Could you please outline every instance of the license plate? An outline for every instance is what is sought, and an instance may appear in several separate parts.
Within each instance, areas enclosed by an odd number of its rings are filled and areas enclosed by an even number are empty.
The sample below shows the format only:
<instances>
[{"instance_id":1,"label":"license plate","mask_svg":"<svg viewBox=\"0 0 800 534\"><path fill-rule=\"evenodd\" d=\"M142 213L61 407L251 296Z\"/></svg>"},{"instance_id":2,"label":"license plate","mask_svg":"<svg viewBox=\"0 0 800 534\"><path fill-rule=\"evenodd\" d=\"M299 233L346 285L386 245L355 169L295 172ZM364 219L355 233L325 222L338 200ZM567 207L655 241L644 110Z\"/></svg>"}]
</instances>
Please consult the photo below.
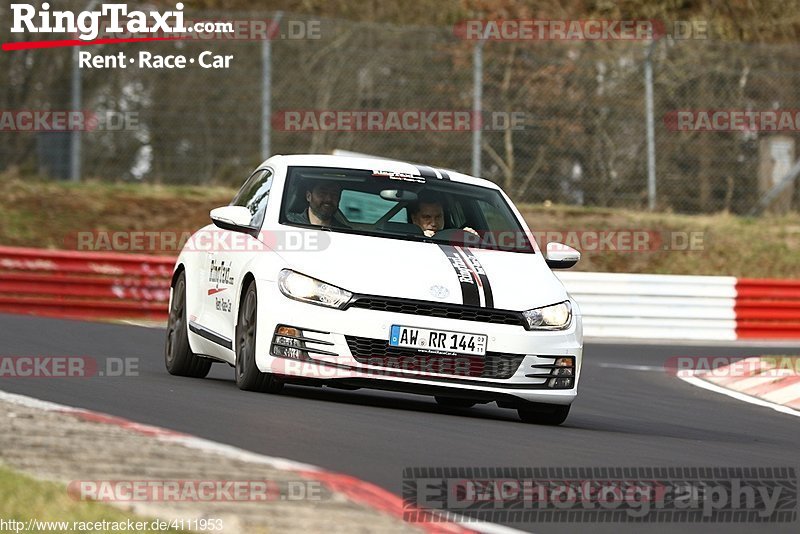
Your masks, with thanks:
<instances>
[{"instance_id":1,"label":"license plate","mask_svg":"<svg viewBox=\"0 0 800 534\"><path fill-rule=\"evenodd\" d=\"M487 336L465 333L420 328L396 325L392 325L389 341L389 345L402 348L413 348L421 351L442 353L476 355L481 356L486 354Z\"/></svg>"}]
</instances>

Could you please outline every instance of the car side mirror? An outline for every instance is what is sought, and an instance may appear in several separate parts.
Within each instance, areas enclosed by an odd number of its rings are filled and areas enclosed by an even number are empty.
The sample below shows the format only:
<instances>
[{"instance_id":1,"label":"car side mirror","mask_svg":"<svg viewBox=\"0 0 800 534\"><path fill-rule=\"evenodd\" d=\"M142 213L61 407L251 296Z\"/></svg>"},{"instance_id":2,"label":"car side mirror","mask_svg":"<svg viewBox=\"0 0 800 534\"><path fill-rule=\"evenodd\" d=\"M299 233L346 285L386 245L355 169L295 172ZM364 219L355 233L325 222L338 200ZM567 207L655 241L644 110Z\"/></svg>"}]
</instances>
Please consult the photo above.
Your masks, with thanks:
<instances>
[{"instance_id":1,"label":"car side mirror","mask_svg":"<svg viewBox=\"0 0 800 534\"><path fill-rule=\"evenodd\" d=\"M241 206L225 206L211 210L210 215L212 221L214 225L222 229L249 234L255 237L258 233L258 228L251 226L252 214L248 208Z\"/></svg>"},{"instance_id":2,"label":"car side mirror","mask_svg":"<svg viewBox=\"0 0 800 534\"><path fill-rule=\"evenodd\" d=\"M555 242L551 242L547 244L545 259L548 266L552 269L568 269L577 264L581 257L580 252L573 248L563 244Z\"/></svg>"}]
</instances>

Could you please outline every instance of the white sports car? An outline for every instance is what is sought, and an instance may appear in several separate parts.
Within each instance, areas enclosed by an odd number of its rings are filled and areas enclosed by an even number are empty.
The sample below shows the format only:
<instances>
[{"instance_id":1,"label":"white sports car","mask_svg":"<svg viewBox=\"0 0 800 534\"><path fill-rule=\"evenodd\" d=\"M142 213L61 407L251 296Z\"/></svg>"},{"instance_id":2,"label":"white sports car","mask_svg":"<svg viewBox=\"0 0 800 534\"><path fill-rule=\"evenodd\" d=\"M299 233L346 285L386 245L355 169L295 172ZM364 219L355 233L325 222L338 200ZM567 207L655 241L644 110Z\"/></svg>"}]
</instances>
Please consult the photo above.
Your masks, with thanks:
<instances>
[{"instance_id":1,"label":"white sports car","mask_svg":"<svg viewBox=\"0 0 800 534\"><path fill-rule=\"evenodd\" d=\"M499 187L491 182L451 171L381 159L317 155L275 156L260 164L229 205L211 211L212 224L192 235L177 260L172 279L165 359L170 374L204 378L215 361L235 366L235 383L243 390L277 393L287 383L355 389L363 387L433 395L439 404L457 408L495 401L500 407L517 409L522 421L550 424L563 423L578 392L583 339L580 310L551 269L572 267L581 257L574 249L551 242L543 255L520 213Z\"/></svg>"}]
</instances>

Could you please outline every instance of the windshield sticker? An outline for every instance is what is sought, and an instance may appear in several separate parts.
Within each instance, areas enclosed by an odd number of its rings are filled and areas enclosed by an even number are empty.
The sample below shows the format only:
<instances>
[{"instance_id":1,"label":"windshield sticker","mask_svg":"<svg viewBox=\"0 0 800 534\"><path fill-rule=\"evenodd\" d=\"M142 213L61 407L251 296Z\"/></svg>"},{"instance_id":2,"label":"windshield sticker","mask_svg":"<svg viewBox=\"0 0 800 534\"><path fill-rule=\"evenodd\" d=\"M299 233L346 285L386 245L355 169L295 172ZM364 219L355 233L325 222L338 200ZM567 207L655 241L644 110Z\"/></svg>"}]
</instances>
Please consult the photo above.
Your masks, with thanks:
<instances>
[{"instance_id":1,"label":"windshield sticker","mask_svg":"<svg viewBox=\"0 0 800 534\"><path fill-rule=\"evenodd\" d=\"M424 177L418 176L413 175L409 173L405 173L386 171L373 171L373 177L385 177L394 180L408 181L420 183L425 183L426 181Z\"/></svg>"}]
</instances>

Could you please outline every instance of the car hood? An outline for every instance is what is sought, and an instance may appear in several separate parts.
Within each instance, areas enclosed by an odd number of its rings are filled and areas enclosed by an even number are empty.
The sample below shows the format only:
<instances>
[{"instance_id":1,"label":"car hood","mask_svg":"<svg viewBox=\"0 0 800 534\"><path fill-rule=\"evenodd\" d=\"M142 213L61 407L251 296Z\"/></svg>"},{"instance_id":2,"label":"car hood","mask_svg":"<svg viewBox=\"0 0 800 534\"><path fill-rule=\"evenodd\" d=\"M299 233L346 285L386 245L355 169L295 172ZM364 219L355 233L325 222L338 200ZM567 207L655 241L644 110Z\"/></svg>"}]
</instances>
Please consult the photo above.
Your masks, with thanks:
<instances>
[{"instance_id":1,"label":"car hood","mask_svg":"<svg viewBox=\"0 0 800 534\"><path fill-rule=\"evenodd\" d=\"M471 248L331 232L319 232L320 250L281 251L280 254L292 269L356 293L458 304L491 305L495 308L520 311L564 301L569 297L562 284L549 268L540 254L520 253ZM466 265L471 256L471 265Z\"/></svg>"}]
</instances>

